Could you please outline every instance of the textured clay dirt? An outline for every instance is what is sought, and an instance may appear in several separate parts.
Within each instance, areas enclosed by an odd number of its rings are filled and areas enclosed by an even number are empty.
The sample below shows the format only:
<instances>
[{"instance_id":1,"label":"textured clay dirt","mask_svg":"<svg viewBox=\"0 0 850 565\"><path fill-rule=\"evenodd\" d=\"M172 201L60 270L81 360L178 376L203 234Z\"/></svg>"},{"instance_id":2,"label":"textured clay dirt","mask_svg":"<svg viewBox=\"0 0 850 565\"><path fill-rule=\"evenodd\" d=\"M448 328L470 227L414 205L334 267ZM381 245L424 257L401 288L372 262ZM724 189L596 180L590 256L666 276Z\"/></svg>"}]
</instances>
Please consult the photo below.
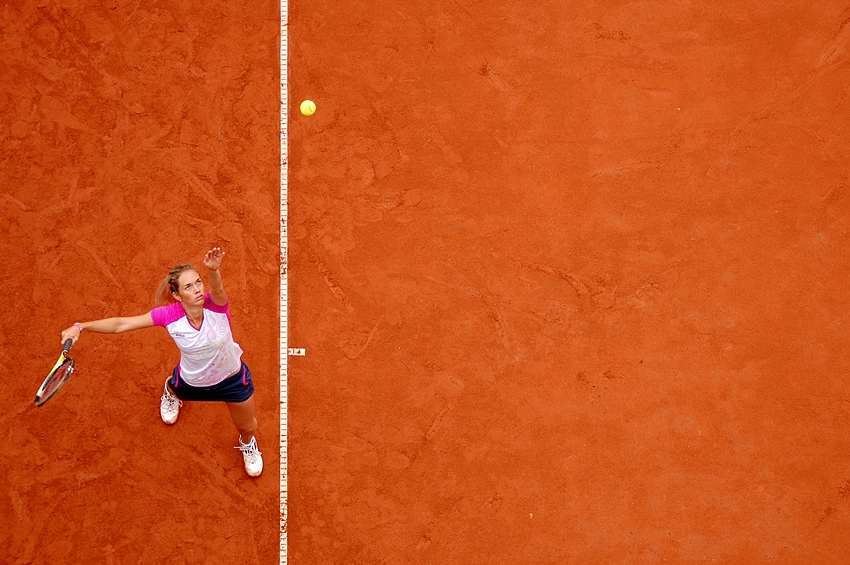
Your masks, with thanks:
<instances>
[{"instance_id":1,"label":"textured clay dirt","mask_svg":"<svg viewBox=\"0 0 850 565\"><path fill-rule=\"evenodd\" d=\"M850 194L847 181L850 12L843 2L619 2L343 2L319 1L290 5L290 107L309 97L319 106L315 117L290 120L290 346L306 348L306 356L290 358L289 561L294 564L847 563L850 502L847 285ZM0 257L7 306L0 314L0 357L7 407L2 422L0 561L12 563L274 563L278 561L277 359L278 317L278 16L276 4L37 0L6 5L0 11L0 164L3 223ZM163 271L217 243L229 251L224 276L233 302L233 327L255 375L266 473L257 481L244 476L225 409L214 405L188 405L174 429L162 425L156 412L161 384L177 357L166 335L156 330L113 336L85 335L74 351L79 371L59 396L40 409L32 405L33 391L57 352L59 331L76 319L144 312Z\"/></svg>"},{"instance_id":2,"label":"textured clay dirt","mask_svg":"<svg viewBox=\"0 0 850 565\"><path fill-rule=\"evenodd\" d=\"M850 446L848 251L850 193L847 180L850 13L845 2L516 2L512 0L355 3L319 0L293 3L289 25L292 109L306 97L318 103L314 117L293 116L290 132L290 252L292 343L308 353L291 361L290 557L293 563L433 564L702 563L850 563Z\"/></svg>"},{"instance_id":3,"label":"textured clay dirt","mask_svg":"<svg viewBox=\"0 0 850 565\"><path fill-rule=\"evenodd\" d=\"M0 311L0 360L6 409L0 417L0 562L6 564L277 563L279 550L278 361L278 55L279 15L277 2L252 2L252 9L225 3L51 0L20 0L0 6L0 203L3 219L0 235L0 272L7 306ZM158 328L116 335L84 334L72 351L78 369L64 388L42 408L33 406L34 393L60 351L60 331L75 321L144 313L152 307L155 287L170 267L183 261L200 264L205 251L216 244L227 250L222 276L230 297L233 330L253 371L265 473L255 481L246 476L235 443L237 435L224 405L186 404L175 427L164 426L157 413L163 384L179 354L164 330Z\"/></svg>"}]
</instances>

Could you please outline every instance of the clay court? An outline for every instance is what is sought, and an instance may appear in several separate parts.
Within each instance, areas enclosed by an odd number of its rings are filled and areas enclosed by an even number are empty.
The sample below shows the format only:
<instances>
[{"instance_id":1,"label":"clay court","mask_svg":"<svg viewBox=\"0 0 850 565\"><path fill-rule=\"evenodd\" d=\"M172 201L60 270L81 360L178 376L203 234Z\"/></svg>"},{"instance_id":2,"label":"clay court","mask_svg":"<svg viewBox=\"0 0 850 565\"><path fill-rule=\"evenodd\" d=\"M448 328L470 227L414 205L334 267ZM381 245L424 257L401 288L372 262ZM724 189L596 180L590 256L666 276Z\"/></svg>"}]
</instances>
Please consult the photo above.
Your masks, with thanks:
<instances>
[{"instance_id":1,"label":"clay court","mask_svg":"<svg viewBox=\"0 0 850 565\"><path fill-rule=\"evenodd\" d=\"M850 563L850 407L848 345L849 191L850 9L844 2L539 2L291 2L287 17L286 97L280 94L280 4L133 0L19 0L0 9L0 201L3 217L0 270L9 305L0 314L0 365L6 377L0 460L0 563L300 564ZM159 421L159 394L179 354L161 328L116 335L85 334L72 351L78 368L65 388L42 408L33 406L34 392L60 351L60 331L75 321L146 313L164 272L179 262L198 262L213 244L227 250L223 278L230 297L233 331L254 374L265 473L257 480L246 477L226 409L215 404L186 404L174 428ZM286 364L287 428L280 424L280 228L287 239L288 347L306 349ZM287 470L287 552L280 550L280 473ZM281 175L280 100L288 102L286 174ZM309 119L296 111L301 100L314 99L319 110ZM281 460L280 430L287 429L288 458ZM286 184L286 222L281 222L281 180Z\"/></svg>"}]
</instances>

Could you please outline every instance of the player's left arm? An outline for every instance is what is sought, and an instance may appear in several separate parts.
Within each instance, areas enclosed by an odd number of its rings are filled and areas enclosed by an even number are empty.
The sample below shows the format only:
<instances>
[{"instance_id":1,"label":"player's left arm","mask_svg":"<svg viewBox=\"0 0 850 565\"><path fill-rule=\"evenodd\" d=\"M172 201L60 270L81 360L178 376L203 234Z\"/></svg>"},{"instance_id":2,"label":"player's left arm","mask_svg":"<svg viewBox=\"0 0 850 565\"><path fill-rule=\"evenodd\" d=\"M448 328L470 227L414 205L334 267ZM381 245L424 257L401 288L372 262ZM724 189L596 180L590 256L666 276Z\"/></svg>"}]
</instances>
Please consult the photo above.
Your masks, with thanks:
<instances>
[{"instance_id":1,"label":"player's left arm","mask_svg":"<svg viewBox=\"0 0 850 565\"><path fill-rule=\"evenodd\" d=\"M219 248L215 247L206 253L203 263L209 272L210 293L213 302L221 307L228 303L228 297L224 289L221 275L219 269L226 253Z\"/></svg>"}]
</instances>

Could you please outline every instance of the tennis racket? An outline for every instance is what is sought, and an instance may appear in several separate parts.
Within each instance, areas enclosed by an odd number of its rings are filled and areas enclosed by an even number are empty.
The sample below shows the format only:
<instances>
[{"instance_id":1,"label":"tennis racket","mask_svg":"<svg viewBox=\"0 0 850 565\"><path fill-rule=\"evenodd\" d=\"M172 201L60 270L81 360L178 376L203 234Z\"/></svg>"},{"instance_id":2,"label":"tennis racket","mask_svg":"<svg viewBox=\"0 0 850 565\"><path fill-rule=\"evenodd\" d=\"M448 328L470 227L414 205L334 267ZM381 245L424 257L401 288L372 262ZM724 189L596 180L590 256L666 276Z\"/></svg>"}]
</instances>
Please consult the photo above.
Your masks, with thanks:
<instances>
[{"instance_id":1,"label":"tennis racket","mask_svg":"<svg viewBox=\"0 0 850 565\"><path fill-rule=\"evenodd\" d=\"M69 338L64 343L62 352L53 368L43 382L36 395L35 402L36 406L40 406L46 402L54 395L55 395L68 379L72 373L74 368L74 360L67 356L73 343L73 339Z\"/></svg>"}]
</instances>

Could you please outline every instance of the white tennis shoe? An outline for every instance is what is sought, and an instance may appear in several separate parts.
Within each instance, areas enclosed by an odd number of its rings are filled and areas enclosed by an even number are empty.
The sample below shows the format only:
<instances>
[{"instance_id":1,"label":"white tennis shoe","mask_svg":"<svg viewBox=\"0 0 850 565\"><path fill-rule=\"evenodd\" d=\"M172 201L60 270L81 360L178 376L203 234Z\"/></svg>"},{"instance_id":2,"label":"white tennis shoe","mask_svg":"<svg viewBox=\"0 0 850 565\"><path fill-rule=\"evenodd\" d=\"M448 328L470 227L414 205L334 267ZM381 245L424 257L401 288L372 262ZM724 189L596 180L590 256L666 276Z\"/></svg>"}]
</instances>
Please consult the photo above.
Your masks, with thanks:
<instances>
[{"instance_id":1,"label":"white tennis shoe","mask_svg":"<svg viewBox=\"0 0 850 565\"><path fill-rule=\"evenodd\" d=\"M161 396L160 409L160 414L164 423L170 425L176 422L179 414L179 410L183 403L170 391L167 384L168 379L166 379L163 395Z\"/></svg>"},{"instance_id":2,"label":"white tennis shoe","mask_svg":"<svg viewBox=\"0 0 850 565\"><path fill-rule=\"evenodd\" d=\"M261 452L259 451L255 437L252 436L250 442L246 444L242 441L242 437L240 434L239 439L240 446L235 447L242 452L245 469L248 475L252 477L257 477L262 473L263 467L263 461Z\"/></svg>"}]
</instances>

